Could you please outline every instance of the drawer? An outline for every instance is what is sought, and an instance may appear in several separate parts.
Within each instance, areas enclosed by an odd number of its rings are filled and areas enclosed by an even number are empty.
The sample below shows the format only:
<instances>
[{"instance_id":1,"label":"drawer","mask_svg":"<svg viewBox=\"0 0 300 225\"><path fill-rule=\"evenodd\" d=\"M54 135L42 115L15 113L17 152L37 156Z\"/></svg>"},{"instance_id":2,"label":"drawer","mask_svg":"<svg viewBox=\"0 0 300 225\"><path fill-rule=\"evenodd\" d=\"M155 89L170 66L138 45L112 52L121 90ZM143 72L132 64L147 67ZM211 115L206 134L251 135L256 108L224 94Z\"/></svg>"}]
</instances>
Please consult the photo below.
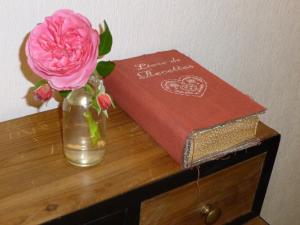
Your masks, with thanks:
<instances>
[{"instance_id":1,"label":"drawer","mask_svg":"<svg viewBox=\"0 0 300 225\"><path fill-rule=\"evenodd\" d=\"M210 219L219 211L222 213L216 222L210 224L222 225L246 213L251 211L252 205L265 158L265 153L230 167L194 182L188 184L154 197L143 202L141 206L141 214L140 225L180 225L184 224L195 225L199 225L206 224L205 220ZM201 210L207 213L206 215L201 214ZM210 217L206 216L210 211ZM200 171L201 174L201 166Z\"/></svg>"}]
</instances>

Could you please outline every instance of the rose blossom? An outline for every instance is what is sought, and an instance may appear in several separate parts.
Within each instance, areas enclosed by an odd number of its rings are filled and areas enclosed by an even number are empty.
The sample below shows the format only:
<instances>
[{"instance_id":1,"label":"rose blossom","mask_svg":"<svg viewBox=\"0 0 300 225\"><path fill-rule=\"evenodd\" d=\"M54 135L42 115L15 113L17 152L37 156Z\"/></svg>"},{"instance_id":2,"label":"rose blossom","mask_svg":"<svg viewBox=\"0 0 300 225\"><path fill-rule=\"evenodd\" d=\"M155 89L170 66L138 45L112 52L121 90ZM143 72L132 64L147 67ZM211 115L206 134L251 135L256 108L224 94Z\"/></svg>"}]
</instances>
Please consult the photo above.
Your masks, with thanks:
<instances>
[{"instance_id":1,"label":"rose blossom","mask_svg":"<svg viewBox=\"0 0 300 225\"><path fill-rule=\"evenodd\" d=\"M28 64L35 73L44 79L46 79L53 88L59 90L69 90L77 89L85 85L96 66L97 62L99 40L99 36L96 30L92 29L90 22L83 16L70 10L58 10L51 17L46 17L44 22L39 24L32 30L26 43L26 52Z\"/></svg>"},{"instance_id":2,"label":"rose blossom","mask_svg":"<svg viewBox=\"0 0 300 225\"><path fill-rule=\"evenodd\" d=\"M50 86L48 85L50 84L46 84L42 85L36 89L34 90L34 94L37 99L41 101L45 101L49 100L52 96L52 90Z\"/></svg>"},{"instance_id":3,"label":"rose blossom","mask_svg":"<svg viewBox=\"0 0 300 225\"><path fill-rule=\"evenodd\" d=\"M97 100L98 104L102 110L106 110L112 105L112 101L109 95L105 93L103 94L101 94L97 96Z\"/></svg>"}]
</instances>

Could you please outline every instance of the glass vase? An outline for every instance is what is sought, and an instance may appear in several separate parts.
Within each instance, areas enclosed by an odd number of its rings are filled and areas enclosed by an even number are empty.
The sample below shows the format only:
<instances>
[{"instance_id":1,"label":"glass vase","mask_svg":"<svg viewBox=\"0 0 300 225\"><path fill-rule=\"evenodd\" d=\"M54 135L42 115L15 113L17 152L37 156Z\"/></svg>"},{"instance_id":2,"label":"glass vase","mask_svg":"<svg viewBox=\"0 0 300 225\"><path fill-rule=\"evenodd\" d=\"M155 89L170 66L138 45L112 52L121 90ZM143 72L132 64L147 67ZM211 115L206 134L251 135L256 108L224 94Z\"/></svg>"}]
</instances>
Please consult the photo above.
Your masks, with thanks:
<instances>
[{"instance_id":1,"label":"glass vase","mask_svg":"<svg viewBox=\"0 0 300 225\"><path fill-rule=\"evenodd\" d=\"M93 166L101 162L105 152L106 116L102 113L98 114L91 106L92 96L85 88L80 88L82 89L74 90L64 99L62 107L63 111L63 119L62 123L63 131L63 146L64 154L68 162L76 166L84 167ZM102 85L103 87L102 81L100 81Z\"/></svg>"}]
</instances>

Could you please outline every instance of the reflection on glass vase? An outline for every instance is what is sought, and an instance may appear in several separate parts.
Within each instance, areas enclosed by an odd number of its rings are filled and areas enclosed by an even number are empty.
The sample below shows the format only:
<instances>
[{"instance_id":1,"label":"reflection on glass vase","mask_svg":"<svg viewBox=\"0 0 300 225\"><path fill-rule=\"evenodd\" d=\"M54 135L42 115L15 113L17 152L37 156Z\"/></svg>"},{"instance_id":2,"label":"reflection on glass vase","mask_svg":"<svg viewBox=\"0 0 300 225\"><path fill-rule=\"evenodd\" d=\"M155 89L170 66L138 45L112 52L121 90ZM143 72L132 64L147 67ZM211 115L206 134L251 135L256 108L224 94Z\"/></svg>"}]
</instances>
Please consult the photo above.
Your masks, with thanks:
<instances>
[{"instance_id":1,"label":"reflection on glass vase","mask_svg":"<svg viewBox=\"0 0 300 225\"><path fill-rule=\"evenodd\" d=\"M63 146L65 157L71 164L82 167L92 166L100 163L103 158L105 151L106 116L102 113L98 114L92 107L91 100L92 102L92 95L84 88L72 91L64 100L62 108L63 110L63 119L62 123L63 127Z\"/></svg>"}]
</instances>

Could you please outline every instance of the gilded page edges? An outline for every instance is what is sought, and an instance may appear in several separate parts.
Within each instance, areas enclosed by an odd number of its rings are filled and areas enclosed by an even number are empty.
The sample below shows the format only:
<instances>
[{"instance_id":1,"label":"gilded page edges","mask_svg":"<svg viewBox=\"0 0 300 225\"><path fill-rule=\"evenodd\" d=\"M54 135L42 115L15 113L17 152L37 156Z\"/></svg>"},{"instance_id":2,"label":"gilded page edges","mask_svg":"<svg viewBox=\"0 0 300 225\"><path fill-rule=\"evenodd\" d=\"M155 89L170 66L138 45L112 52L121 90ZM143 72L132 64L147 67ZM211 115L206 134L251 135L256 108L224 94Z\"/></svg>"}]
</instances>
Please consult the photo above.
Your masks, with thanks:
<instances>
[{"instance_id":1,"label":"gilded page edges","mask_svg":"<svg viewBox=\"0 0 300 225\"><path fill-rule=\"evenodd\" d=\"M247 116L212 128L195 131L189 135L186 141L184 148L183 163L183 167L186 168L211 160L221 157L229 153L241 150L245 148L250 147L256 145L260 143L259 139L255 137L258 124L259 120L258 113L253 115Z\"/></svg>"}]
</instances>

